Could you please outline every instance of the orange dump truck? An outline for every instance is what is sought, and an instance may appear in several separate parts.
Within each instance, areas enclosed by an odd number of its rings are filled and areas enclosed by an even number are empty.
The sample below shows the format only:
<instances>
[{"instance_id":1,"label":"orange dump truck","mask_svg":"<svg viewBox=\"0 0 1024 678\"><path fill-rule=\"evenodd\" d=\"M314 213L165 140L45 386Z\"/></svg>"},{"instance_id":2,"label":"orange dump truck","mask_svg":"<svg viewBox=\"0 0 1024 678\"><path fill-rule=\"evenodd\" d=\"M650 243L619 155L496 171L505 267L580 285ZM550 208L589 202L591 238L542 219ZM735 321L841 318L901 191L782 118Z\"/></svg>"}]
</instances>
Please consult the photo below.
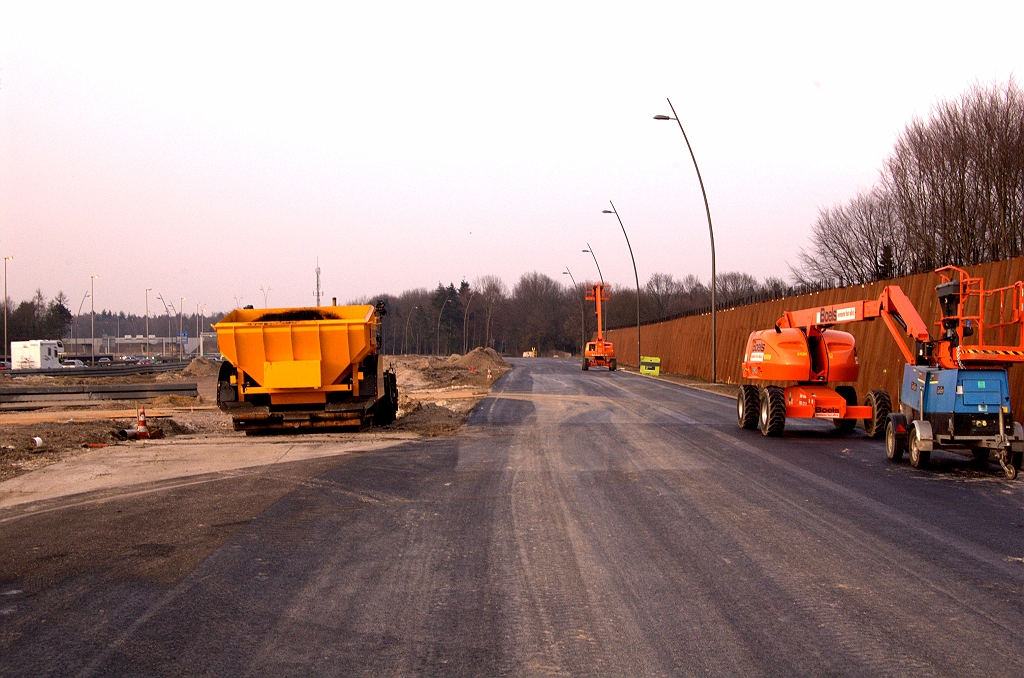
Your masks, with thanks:
<instances>
[{"instance_id":1,"label":"orange dump truck","mask_svg":"<svg viewBox=\"0 0 1024 678\"><path fill-rule=\"evenodd\" d=\"M219 409L231 415L235 429L250 432L296 429L316 429L388 424L396 418L398 397L396 377L394 369L386 369L380 351L379 331L381 319L386 313L381 302L376 307L368 305L262 309L245 308L233 311L216 324L219 349L225 359L219 372L217 398Z\"/></svg>"}]
</instances>

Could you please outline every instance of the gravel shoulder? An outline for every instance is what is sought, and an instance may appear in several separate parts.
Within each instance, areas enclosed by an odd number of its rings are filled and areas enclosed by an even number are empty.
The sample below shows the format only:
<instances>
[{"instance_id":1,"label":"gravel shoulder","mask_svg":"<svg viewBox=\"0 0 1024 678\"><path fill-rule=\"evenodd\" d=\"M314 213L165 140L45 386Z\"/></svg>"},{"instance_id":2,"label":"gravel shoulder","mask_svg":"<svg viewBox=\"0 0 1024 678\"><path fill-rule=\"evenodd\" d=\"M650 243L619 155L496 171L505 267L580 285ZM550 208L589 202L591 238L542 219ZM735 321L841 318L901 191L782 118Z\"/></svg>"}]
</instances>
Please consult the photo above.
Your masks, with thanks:
<instances>
[{"instance_id":1,"label":"gravel shoulder","mask_svg":"<svg viewBox=\"0 0 1024 678\"><path fill-rule=\"evenodd\" d=\"M240 446L245 434L233 430L230 418L215 407L217 366L198 360L179 372L124 376L124 383L196 381L199 397L166 396L141 402L100 401L96 403L52 406L29 412L0 412L0 507L104 488L316 457L377 449L422 436L449 435L459 430L468 414L509 368L494 352L477 349L466 355L441 358L418 356L387 356L385 360L397 370L400 395L399 419L389 426L362 432L265 436ZM149 427L159 432L161 440L118 440L116 432L136 426L138 407L145 407ZM55 385L83 382L81 377L34 377L0 379L0 386L31 382ZM100 377L104 383L116 383L117 377Z\"/></svg>"}]
</instances>

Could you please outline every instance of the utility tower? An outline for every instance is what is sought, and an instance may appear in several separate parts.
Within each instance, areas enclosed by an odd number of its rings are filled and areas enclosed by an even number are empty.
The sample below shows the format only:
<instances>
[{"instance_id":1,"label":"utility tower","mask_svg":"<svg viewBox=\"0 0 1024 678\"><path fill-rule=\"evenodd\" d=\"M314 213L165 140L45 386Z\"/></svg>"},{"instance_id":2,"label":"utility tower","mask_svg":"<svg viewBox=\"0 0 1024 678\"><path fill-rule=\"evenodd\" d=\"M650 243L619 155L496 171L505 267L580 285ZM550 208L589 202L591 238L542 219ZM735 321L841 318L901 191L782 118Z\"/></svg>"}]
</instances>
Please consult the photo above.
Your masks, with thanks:
<instances>
[{"instance_id":1,"label":"utility tower","mask_svg":"<svg viewBox=\"0 0 1024 678\"><path fill-rule=\"evenodd\" d=\"M316 278L316 289L315 294L316 302L316 306L319 307L322 294L321 291L320 275L321 271L319 265L318 258L317 261L317 265L315 270Z\"/></svg>"}]
</instances>

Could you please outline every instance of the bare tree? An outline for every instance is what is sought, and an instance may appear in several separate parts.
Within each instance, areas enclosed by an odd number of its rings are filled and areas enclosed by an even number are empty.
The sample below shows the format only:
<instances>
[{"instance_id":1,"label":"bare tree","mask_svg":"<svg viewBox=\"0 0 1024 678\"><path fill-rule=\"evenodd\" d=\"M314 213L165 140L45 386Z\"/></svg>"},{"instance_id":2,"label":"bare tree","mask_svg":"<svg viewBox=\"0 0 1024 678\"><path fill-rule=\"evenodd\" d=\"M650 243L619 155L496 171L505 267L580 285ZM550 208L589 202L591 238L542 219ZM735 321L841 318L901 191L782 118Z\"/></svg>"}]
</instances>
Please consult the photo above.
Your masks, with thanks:
<instances>
[{"instance_id":1,"label":"bare tree","mask_svg":"<svg viewBox=\"0 0 1024 678\"><path fill-rule=\"evenodd\" d=\"M797 283L859 283L929 270L948 264L965 265L1024 255L1024 94L1013 79L1004 85L983 86L977 83L957 100L942 102L934 107L928 119L914 118L906 127L883 166L879 186L854 197L849 203L821 209L812 230L811 247L801 250L791 272Z\"/></svg>"},{"instance_id":2,"label":"bare tree","mask_svg":"<svg viewBox=\"0 0 1024 678\"><path fill-rule=\"evenodd\" d=\"M654 313L657 318L665 317L669 314L674 302L681 298L685 291L682 282L675 280L671 274L659 273L653 273L646 284L644 289L649 299Z\"/></svg>"},{"instance_id":3,"label":"bare tree","mask_svg":"<svg viewBox=\"0 0 1024 678\"><path fill-rule=\"evenodd\" d=\"M1005 86L985 87L977 83L957 101L947 101L936 106L928 120L914 118L899 138L883 172L883 182L907 242L911 243L908 273L950 264L964 265L1019 256L1024 252L1024 94L1012 78Z\"/></svg>"},{"instance_id":4,"label":"bare tree","mask_svg":"<svg viewBox=\"0 0 1024 678\"><path fill-rule=\"evenodd\" d=\"M473 284L475 288L482 296L486 310L485 333L485 337L484 346L491 346L491 324L495 308L497 304L508 296L507 288L505 284L499 277L492 275L485 275L475 280Z\"/></svg>"},{"instance_id":5,"label":"bare tree","mask_svg":"<svg viewBox=\"0 0 1024 678\"><path fill-rule=\"evenodd\" d=\"M799 266L791 269L794 279L800 283L833 282L840 285L869 282L876 279L893 277L896 271L905 268L905 243L895 222L891 203L883 189L876 188L868 192L858 193L848 204L819 210L819 216L812 228L812 249L801 249L798 255Z\"/></svg>"}]
</instances>

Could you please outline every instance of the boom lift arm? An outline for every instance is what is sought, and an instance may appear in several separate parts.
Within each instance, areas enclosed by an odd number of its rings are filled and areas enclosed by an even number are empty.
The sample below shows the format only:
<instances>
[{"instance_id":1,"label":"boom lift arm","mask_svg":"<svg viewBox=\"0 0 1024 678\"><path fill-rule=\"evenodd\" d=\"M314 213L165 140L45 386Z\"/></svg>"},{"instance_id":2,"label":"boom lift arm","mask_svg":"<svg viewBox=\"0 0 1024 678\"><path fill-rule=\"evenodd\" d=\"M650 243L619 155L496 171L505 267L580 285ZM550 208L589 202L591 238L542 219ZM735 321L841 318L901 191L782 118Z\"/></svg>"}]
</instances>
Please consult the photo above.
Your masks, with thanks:
<instances>
[{"instance_id":1,"label":"boom lift arm","mask_svg":"<svg viewBox=\"0 0 1024 678\"><path fill-rule=\"evenodd\" d=\"M902 338L904 334L916 340L917 353L921 354L921 345L931 345L931 339L926 324L910 300L898 285L885 287L877 300L863 300L794 311L786 311L776 324L777 328L798 328L805 332L811 328L829 327L837 324L881 318L896 340L903 355L909 364L914 364L919 360Z\"/></svg>"},{"instance_id":2,"label":"boom lift arm","mask_svg":"<svg viewBox=\"0 0 1024 678\"><path fill-rule=\"evenodd\" d=\"M864 300L787 312L778 320L777 327L792 327L807 332L837 324L881 318L891 332L908 364L957 369L972 367L997 368L1024 361L1024 282L985 291L982 278L971 278L962 268L947 266L936 271L942 280L936 289L940 303L939 338L932 340L925 323L910 300L897 285L886 286L877 300ZM917 341L912 351L903 339L903 334ZM987 342L988 335L997 334L995 343Z\"/></svg>"}]
</instances>

